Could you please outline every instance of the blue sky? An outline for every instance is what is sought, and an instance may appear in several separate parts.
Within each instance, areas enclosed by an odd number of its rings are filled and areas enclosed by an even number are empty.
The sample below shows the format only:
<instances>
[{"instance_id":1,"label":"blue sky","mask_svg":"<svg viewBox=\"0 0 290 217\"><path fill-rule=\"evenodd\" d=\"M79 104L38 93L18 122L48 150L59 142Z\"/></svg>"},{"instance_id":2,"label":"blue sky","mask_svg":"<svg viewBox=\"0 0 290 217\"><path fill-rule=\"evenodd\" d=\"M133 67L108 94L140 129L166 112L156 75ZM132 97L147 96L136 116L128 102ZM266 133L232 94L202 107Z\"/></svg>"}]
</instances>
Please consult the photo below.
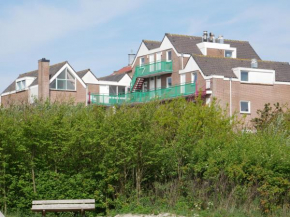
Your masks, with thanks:
<instances>
[{"instance_id":1,"label":"blue sky","mask_svg":"<svg viewBox=\"0 0 290 217\"><path fill-rule=\"evenodd\" d=\"M1 92L21 73L37 69L37 61L43 57L50 59L52 64L68 60L76 71L89 68L99 77L107 75L128 64L128 54L132 50L136 52L142 39L161 40L165 33L173 33L200 36L203 30L215 33L215 35L224 35L226 39L248 40L263 60L290 62L290 1L286 0L274 1L233 0L229 1L221 1L167 0L43 0L0 0L0 88Z\"/></svg>"}]
</instances>

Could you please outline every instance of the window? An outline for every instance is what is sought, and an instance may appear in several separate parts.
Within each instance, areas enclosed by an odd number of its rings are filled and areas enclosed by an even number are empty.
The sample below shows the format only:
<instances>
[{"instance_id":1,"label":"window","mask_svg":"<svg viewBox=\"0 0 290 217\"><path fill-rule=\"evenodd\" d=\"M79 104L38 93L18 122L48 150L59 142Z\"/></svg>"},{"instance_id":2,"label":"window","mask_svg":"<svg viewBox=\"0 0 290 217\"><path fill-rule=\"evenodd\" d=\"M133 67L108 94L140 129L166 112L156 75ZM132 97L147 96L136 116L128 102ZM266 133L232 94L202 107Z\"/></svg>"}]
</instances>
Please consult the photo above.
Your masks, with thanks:
<instances>
[{"instance_id":1,"label":"window","mask_svg":"<svg viewBox=\"0 0 290 217\"><path fill-rule=\"evenodd\" d=\"M196 74L195 72L191 74L191 79L192 83L196 83L197 79L197 72Z\"/></svg>"},{"instance_id":2,"label":"window","mask_svg":"<svg viewBox=\"0 0 290 217\"><path fill-rule=\"evenodd\" d=\"M143 90L144 92L148 91L148 82L146 80L143 84Z\"/></svg>"},{"instance_id":3,"label":"window","mask_svg":"<svg viewBox=\"0 0 290 217\"><path fill-rule=\"evenodd\" d=\"M145 59L146 58L142 57L140 59L140 66L143 66L145 63Z\"/></svg>"},{"instance_id":4,"label":"window","mask_svg":"<svg viewBox=\"0 0 290 217\"><path fill-rule=\"evenodd\" d=\"M244 71L241 71L241 81L243 81L248 82L249 80L248 76L248 72Z\"/></svg>"},{"instance_id":5,"label":"window","mask_svg":"<svg viewBox=\"0 0 290 217\"><path fill-rule=\"evenodd\" d=\"M172 52L171 51L167 51L166 55L167 53L166 58L167 61L172 61Z\"/></svg>"},{"instance_id":6,"label":"window","mask_svg":"<svg viewBox=\"0 0 290 217\"><path fill-rule=\"evenodd\" d=\"M225 53L225 57L230 58L232 57L233 51L226 50Z\"/></svg>"},{"instance_id":7,"label":"window","mask_svg":"<svg viewBox=\"0 0 290 217\"><path fill-rule=\"evenodd\" d=\"M56 79L51 82L50 87L51 89L62 90L75 90L76 85L76 81L74 77L69 71L67 68L60 73Z\"/></svg>"},{"instance_id":8,"label":"window","mask_svg":"<svg viewBox=\"0 0 290 217\"><path fill-rule=\"evenodd\" d=\"M110 85L109 88L109 95L117 95L117 86L114 86Z\"/></svg>"},{"instance_id":9,"label":"window","mask_svg":"<svg viewBox=\"0 0 290 217\"><path fill-rule=\"evenodd\" d=\"M26 81L24 80L20 81L19 80L16 84L16 90L19 91L24 90L26 87Z\"/></svg>"},{"instance_id":10,"label":"window","mask_svg":"<svg viewBox=\"0 0 290 217\"><path fill-rule=\"evenodd\" d=\"M248 101L240 101L240 113L250 113L250 102Z\"/></svg>"},{"instance_id":11,"label":"window","mask_svg":"<svg viewBox=\"0 0 290 217\"><path fill-rule=\"evenodd\" d=\"M118 86L118 94L125 94L125 86Z\"/></svg>"},{"instance_id":12,"label":"window","mask_svg":"<svg viewBox=\"0 0 290 217\"><path fill-rule=\"evenodd\" d=\"M167 77L167 82L166 87L168 88L172 86L172 78L171 77Z\"/></svg>"}]
</instances>

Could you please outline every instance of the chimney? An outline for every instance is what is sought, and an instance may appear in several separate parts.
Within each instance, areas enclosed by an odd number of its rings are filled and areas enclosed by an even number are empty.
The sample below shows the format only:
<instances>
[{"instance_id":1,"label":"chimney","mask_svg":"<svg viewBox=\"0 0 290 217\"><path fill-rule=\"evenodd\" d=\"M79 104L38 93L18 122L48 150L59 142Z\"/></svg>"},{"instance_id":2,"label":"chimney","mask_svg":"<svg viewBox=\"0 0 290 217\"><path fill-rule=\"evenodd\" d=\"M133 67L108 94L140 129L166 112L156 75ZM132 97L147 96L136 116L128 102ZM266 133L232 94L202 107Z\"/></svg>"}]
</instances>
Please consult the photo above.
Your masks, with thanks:
<instances>
[{"instance_id":1,"label":"chimney","mask_svg":"<svg viewBox=\"0 0 290 217\"><path fill-rule=\"evenodd\" d=\"M222 35L221 34L218 38L218 43L223 44L224 44L224 39Z\"/></svg>"},{"instance_id":2,"label":"chimney","mask_svg":"<svg viewBox=\"0 0 290 217\"><path fill-rule=\"evenodd\" d=\"M251 62L251 68L258 68L258 61L256 59L252 59Z\"/></svg>"},{"instance_id":3,"label":"chimney","mask_svg":"<svg viewBox=\"0 0 290 217\"><path fill-rule=\"evenodd\" d=\"M135 58L136 54L135 53L134 55L132 50L130 54L128 54L128 65L131 65L133 62Z\"/></svg>"},{"instance_id":4,"label":"chimney","mask_svg":"<svg viewBox=\"0 0 290 217\"><path fill-rule=\"evenodd\" d=\"M203 42L207 42L208 40L208 35L207 31L203 31L202 43Z\"/></svg>"},{"instance_id":5,"label":"chimney","mask_svg":"<svg viewBox=\"0 0 290 217\"><path fill-rule=\"evenodd\" d=\"M215 35L212 33L210 33L209 40L209 42L215 43Z\"/></svg>"},{"instance_id":6,"label":"chimney","mask_svg":"<svg viewBox=\"0 0 290 217\"><path fill-rule=\"evenodd\" d=\"M48 97L49 99L49 70L50 66L49 65L50 61L44 58L43 58L38 61L38 99L41 100L46 100Z\"/></svg>"}]
</instances>

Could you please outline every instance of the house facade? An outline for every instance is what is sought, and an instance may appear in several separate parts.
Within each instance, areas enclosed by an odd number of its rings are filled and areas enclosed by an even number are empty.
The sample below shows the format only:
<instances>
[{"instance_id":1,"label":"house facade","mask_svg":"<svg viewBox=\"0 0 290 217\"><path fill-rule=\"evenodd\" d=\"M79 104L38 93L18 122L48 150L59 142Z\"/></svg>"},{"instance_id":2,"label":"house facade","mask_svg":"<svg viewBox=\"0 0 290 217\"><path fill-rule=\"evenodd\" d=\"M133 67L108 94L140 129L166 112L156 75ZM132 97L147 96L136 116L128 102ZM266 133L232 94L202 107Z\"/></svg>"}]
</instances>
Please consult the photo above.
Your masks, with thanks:
<instances>
[{"instance_id":1,"label":"house facade","mask_svg":"<svg viewBox=\"0 0 290 217\"><path fill-rule=\"evenodd\" d=\"M5 89L1 95L1 105L6 106L13 104L29 103L31 104L35 102L35 100L46 100L48 99L52 102L58 101L61 102L72 100L76 103L87 103L87 96L88 88L84 81L79 77L75 71L67 61L52 65L50 65L50 61L44 58L38 61L38 70L36 70L19 75L17 79Z\"/></svg>"},{"instance_id":2,"label":"house facade","mask_svg":"<svg viewBox=\"0 0 290 217\"><path fill-rule=\"evenodd\" d=\"M236 113L241 116L246 116L246 121L256 117L256 111L263 108L266 103L279 103L284 104L290 102L290 68L289 63L283 62L263 61L252 47L248 41L226 40L222 36L215 38L213 34L208 35L205 31L202 37L172 34L166 33L161 41L157 41L143 40L132 64L132 80L129 93L125 96L120 97L118 103L141 103L156 99L165 100L181 96L194 100L197 95L201 94L206 103L210 104L214 97L222 107L228 109L229 115Z\"/></svg>"}]
</instances>

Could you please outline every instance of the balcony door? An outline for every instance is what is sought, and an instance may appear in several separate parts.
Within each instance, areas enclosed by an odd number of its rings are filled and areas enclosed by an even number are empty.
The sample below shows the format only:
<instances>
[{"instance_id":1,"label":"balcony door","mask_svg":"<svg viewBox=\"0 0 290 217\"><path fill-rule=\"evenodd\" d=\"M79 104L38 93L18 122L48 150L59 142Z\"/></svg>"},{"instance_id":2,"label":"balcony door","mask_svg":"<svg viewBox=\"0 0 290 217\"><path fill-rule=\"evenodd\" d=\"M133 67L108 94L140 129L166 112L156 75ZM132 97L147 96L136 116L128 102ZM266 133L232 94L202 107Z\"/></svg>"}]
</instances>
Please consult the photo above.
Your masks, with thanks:
<instances>
[{"instance_id":1,"label":"balcony door","mask_svg":"<svg viewBox=\"0 0 290 217\"><path fill-rule=\"evenodd\" d=\"M156 55L156 71L161 71L161 52L158 52Z\"/></svg>"},{"instance_id":2,"label":"balcony door","mask_svg":"<svg viewBox=\"0 0 290 217\"><path fill-rule=\"evenodd\" d=\"M149 64L150 64L149 68L150 72L153 72L154 70L154 54L150 54L152 55L149 55Z\"/></svg>"},{"instance_id":3,"label":"balcony door","mask_svg":"<svg viewBox=\"0 0 290 217\"><path fill-rule=\"evenodd\" d=\"M157 77L156 82L156 89L161 89L161 76L157 76L156 79Z\"/></svg>"},{"instance_id":4,"label":"balcony door","mask_svg":"<svg viewBox=\"0 0 290 217\"><path fill-rule=\"evenodd\" d=\"M184 94L185 92L185 88L186 78L186 74L181 74L180 77L180 90L181 94Z\"/></svg>"}]
</instances>

